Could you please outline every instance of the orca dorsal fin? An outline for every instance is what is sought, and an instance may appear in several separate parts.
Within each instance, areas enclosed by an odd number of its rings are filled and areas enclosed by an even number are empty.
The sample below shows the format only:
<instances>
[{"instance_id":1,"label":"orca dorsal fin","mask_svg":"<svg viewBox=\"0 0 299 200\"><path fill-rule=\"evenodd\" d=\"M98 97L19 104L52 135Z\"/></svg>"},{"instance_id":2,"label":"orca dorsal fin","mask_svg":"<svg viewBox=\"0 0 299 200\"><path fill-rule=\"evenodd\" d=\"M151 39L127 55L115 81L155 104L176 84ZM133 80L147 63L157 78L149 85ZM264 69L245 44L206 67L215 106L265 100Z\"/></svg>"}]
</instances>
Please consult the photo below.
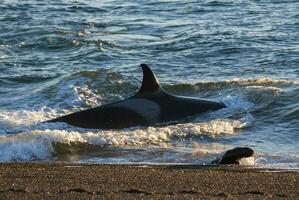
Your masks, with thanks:
<instances>
[{"instance_id":1,"label":"orca dorsal fin","mask_svg":"<svg viewBox=\"0 0 299 200\"><path fill-rule=\"evenodd\" d=\"M148 65L144 64L141 64L141 65L143 72L143 78L141 87L138 93L149 92L154 92L159 90L160 89L160 85L158 80L157 79L155 75Z\"/></svg>"}]
</instances>

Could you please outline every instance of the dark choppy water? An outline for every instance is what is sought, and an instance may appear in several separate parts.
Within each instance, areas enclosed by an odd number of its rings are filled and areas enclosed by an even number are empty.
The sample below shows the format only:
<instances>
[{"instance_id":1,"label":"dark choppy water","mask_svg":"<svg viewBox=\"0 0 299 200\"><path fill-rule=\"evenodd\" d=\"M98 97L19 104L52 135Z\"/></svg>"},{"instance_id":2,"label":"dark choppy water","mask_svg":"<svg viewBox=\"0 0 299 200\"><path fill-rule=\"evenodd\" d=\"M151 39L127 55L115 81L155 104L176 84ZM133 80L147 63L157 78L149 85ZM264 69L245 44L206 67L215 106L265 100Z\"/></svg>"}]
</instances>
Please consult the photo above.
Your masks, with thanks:
<instances>
[{"instance_id":1,"label":"dark choppy water","mask_svg":"<svg viewBox=\"0 0 299 200\"><path fill-rule=\"evenodd\" d=\"M35 1L2 0L0 6L0 161L65 161L111 163L128 162L181 163L206 163L223 150L236 146L250 146L256 150L257 164L274 164L286 167L290 166L298 168L299 158L299 1L254 0L214 1L209 0L197 1L114 1L110 0L90 1L77 0ZM127 129L119 131L94 131L71 128L61 124L51 125L36 125L36 123L66 113L126 98L139 88L141 75L140 63L150 64L166 90L176 94L211 98L224 101L229 108L217 112L204 115L188 123L171 126Z\"/></svg>"}]
</instances>

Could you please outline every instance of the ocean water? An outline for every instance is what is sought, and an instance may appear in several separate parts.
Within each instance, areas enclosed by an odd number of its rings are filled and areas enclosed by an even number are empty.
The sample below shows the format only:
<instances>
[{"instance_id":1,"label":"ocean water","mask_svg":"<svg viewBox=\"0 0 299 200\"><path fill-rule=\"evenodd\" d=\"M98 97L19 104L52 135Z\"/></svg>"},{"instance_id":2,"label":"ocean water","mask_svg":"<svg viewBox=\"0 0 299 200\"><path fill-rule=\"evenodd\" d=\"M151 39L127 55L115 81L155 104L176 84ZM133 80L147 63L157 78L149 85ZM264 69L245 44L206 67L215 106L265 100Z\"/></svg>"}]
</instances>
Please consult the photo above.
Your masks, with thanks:
<instances>
[{"instance_id":1,"label":"ocean water","mask_svg":"<svg viewBox=\"0 0 299 200\"><path fill-rule=\"evenodd\" d=\"M200 0L150 0L146 1L78 0L37 1L1 0L0 7L0 162L30 161L34 162L53 161L100 163L170 163L207 164L223 151L238 146L248 146L255 150L255 166L278 166L284 168L299 168L299 1L253 0ZM139 65L147 62L152 68L164 89L174 94L207 98L223 101L227 105L226 109L200 115L188 122L158 127L135 127L116 131L108 130L90 130L71 127L63 123L47 124L38 123L68 113L120 100L133 95L140 87L142 75Z\"/></svg>"}]
</instances>

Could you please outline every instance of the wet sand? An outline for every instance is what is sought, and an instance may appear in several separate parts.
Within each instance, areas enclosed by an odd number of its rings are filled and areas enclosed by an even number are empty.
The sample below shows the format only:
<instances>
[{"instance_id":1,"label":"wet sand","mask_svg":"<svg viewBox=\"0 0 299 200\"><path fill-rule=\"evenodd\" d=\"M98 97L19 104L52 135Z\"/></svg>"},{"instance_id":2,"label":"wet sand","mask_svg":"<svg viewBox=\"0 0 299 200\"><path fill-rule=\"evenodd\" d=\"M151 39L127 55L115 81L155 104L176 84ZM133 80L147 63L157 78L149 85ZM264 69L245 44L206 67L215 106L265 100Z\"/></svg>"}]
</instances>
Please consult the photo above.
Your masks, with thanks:
<instances>
[{"instance_id":1,"label":"wet sand","mask_svg":"<svg viewBox=\"0 0 299 200\"><path fill-rule=\"evenodd\" d=\"M299 199L299 171L287 171L264 169L257 169L241 167L183 166L175 165L169 166L126 165L98 165L55 163L57 164L41 163L2 163L0 166L0 192L1 199L113 199L218 199Z\"/></svg>"}]
</instances>

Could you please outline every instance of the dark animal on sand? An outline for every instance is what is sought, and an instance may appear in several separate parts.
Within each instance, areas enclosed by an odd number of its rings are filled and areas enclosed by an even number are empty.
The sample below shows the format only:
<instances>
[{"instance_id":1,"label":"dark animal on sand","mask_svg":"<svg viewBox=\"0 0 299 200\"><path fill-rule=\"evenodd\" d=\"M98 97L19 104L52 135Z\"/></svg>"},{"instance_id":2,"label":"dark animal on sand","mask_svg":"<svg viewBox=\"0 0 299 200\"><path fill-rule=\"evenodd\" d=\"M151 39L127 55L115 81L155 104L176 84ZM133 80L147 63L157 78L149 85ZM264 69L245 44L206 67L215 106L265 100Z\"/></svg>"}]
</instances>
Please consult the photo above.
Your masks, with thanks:
<instances>
[{"instance_id":1,"label":"dark animal on sand","mask_svg":"<svg viewBox=\"0 0 299 200\"><path fill-rule=\"evenodd\" d=\"M164 90L163 90L151 69L145 64L141 64L143 72L143 78L142 85L138 92L133 96L121 101L73 113L48 121L46 122L63 122L78 127L96 129L118 129L136 126L148 126L180 120L195 116L208 111L214 111L225 107L224 103L205 99L189 97L177 96L170 94Z\"/></svg>"},{"instance_id":2,"label":"dark animal on sand","mask_svg":"<svg viewBox=\"0 0 299 200\"><path fill-rule=\"evenodd\" d=\"M252 157L254 153L254 150L248 147L238 147L231 149L224 152L220 157L213 161L212 160L212 164L234 164L238 165L240 160L243 158L245 158Z\"/></svg>"}]
</instances>

